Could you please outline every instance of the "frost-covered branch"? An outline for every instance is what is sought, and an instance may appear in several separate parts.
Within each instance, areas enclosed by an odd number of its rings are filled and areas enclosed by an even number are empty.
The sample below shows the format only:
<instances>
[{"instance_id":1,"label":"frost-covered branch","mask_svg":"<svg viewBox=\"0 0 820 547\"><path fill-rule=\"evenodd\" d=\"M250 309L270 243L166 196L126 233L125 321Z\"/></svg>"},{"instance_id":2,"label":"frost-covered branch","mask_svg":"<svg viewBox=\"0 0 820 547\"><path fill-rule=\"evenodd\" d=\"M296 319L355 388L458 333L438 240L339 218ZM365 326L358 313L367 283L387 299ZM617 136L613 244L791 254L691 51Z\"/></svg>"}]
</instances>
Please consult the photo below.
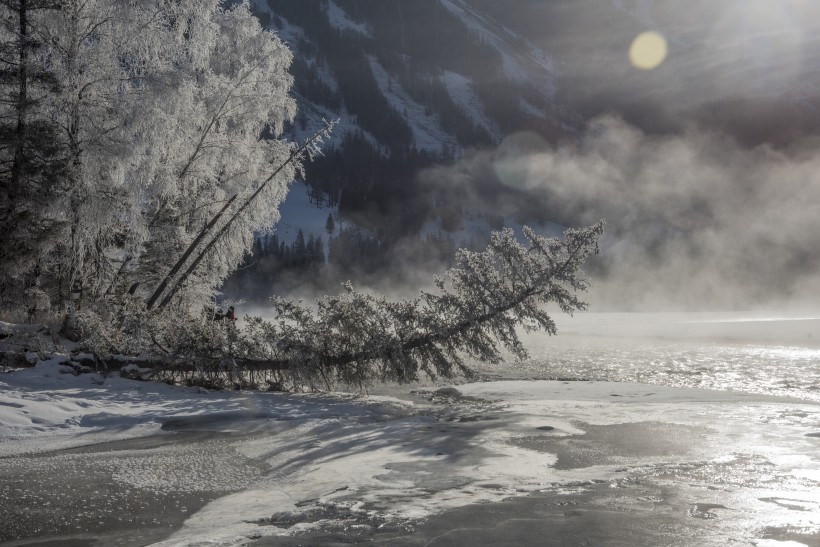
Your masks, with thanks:
<instances>
[{"instance_id":1,"label":"frost-covered branch","mask_svg":"<svg viewBox=\"0 0 820 547\"><path fill-rule=\"evenodd\" d=\"M189 246L162 281L151 296L146 304L147 309L151 309L156 301L164 292L172 278L177 274L191 254L195 251L197 247L230 206L237 197L235 193L224 205L202 230Z\"/></svg>"}]
</instances>

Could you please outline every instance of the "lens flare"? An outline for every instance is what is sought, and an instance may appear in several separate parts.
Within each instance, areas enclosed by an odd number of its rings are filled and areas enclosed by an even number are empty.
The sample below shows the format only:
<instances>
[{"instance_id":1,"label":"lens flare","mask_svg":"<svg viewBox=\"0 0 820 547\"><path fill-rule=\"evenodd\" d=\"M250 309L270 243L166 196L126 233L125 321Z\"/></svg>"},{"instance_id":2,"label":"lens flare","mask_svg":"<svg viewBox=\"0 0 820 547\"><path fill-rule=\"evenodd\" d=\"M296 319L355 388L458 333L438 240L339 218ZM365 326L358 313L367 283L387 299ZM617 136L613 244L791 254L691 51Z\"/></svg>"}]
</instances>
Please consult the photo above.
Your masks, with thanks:
<instances>
[{"instance_id":1,"label":"lens flare","mask_svg":"<svg viewBox=\"0 0 820 547\"><path fill-rule=\"evenodd\" d=\"M632 43L629 50L629 56L631 64L635 67L642 70L651 70L658 67L666 59L668 52L668 47L666 39L656 32L649 31L639 34Z\"/></svg>"},{"instance_id":2,"label":"lens flare","mask_svg":"<svg viewBox=\"0 0 820 547\"><path fill-rule=\"evenodd\" d=\"M532 176L532 158L546 153L549 149L549 145L543 137L532 131L525 131L510 135L503 141L496 151L493 164L494 170L500 181L507 186L522 189L531 189L536 187L539 183L540 178ZM549 160L548 155L543 161Z\"/></svg>"}]
</instances>

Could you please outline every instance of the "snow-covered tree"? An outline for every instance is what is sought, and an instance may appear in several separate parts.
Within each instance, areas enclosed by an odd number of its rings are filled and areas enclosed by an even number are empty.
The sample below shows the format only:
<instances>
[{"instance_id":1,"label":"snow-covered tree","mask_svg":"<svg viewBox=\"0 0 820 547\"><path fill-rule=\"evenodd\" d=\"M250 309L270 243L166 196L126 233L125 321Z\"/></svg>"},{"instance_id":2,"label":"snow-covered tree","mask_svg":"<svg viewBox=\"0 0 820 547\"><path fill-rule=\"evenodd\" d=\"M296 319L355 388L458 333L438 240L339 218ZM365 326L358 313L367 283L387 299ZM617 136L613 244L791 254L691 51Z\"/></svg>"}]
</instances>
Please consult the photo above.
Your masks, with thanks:
<instances>
[{"instance_id":1,"label":"snow-covered tree","mask_svg":"<svg viewBox=\"0 0 820 547\"><path fill-rule=\"evenodd\" d=\"M343 295L322 297L312 306L280 298L271 300L278 319L271 321L247 316L243 330L203 318L158 316L143 309L132 315L124 329L93 320L89 324L91 350L99 348L103 354L113 347L125 352L153 353L157 358L157 376L218 386L236 382L255 387L267 381L287 389L331 389L338 383L363 386L379 380L414 382L423 376L448 377L471 373L470 359L498 363L505 358L504 349L520 359L528 355L519 337L520 330L558 333L549 307L568 314L587 308L580 296L589 286L582 269L589 256L598 253L604 222L586 228L566 230L564 239L540 237L525 227L526 246L519 242L509 228L493 234L489 246L482 252L458 250L455 267L442 278L436 278L436 292L421 292L418 298L398 302L356 291L348 284Z\"/></svg>"},{"instance_id":2,"label":"snow-covered tree","mask_svg":"<svg viewBox=\"0 0 820 547\"><path fill-rule=\"evenodd\" d=\"M61 243L56 250L54 275L58 278L58 300L65 296L68 287L82 287L89 296L96 295L112 272L108 251L124 235L123 220L128 213L130 189L124 177L130 150L124 138L125 127L132 121L136 99L133 85L129 85L128 40L137 34L129 29L132 12L127 4L104 0L58 0L59 9L47 13L42 25L41 39L47 52L47 63L59 82L59 91L51 107L51 114L60 128L60 137L67 149L67 166L62 183L65 190L59 202L63 231L51 235Z\"/></svg>"},{"instance_id":3,"label":"snow-covered tree","mask_svg":"<svg viewBox=\"0 0 820 547\"><path fill-rule=\"evenodd\" d=\"M150 128L149 142L157 143L146 166L154 170L146 179L151 219L142 238L147 242L140 254L143 268L130 277L152 290L185 248L224 205L234 200L221 223L212 227L216 232L232 221L197 271L186 279L186 291L191 296L205 298L241 260L252 244L253 231L269 227L278 220L277 206L286 193L286 181L292 180L297 165L290 163L249 203L243 197L252 194L280 166L286 163L292 152L291 144L279 139L284 123L294 117L295 103L287 96L292 80L287 70L291 60L290 51L272 34L263 30L245 3L223 10L216 1L211 1L212 8L203 12L206 18L184 37L201 43L195 54L187 54L173 67L172 78L181 78L187 69L188 77L177 83L170 103L160 88L157 95L160 118L171 108L178 125L173 128L161 123ZM231 214L246 203L241 216L235 217ZM201 7L208 2L193 2Z\"/></svg>"},{"instance_id":4,"label":"snow-covered tree","mask_svg":"<svg viewBox=\"0 0 820 547\"><path fill-rule=\"evenodd\" d=\"M52 301L60 302L72 286L82 287L84 298L94 301L131 290L144 297L154 289L182 252L227 202L233 206L212 229L221 233L197 271L188 276L177 301L205 300L250 248L254 230L268 227L277 220L277 207L299 162L287 162L294 148L279 137L296 110L294 101L289 97L291 53L275 35L262 29L246 4L216 0L52 0L49 9L28 10L28 25L37 31L38 58L54 80L54 91L41 104L42 118L50 120L65 160L59 195L41 197L55 216L49 240L60 243L47 253L44 248L33 253L41 261L48 254L47 274L53 281ZM20 37L19 1L3 0L6 51L25 43ZM3 121L19 118L21 101L4 101L0 106ZM278 175L256 192L275 170ZM5 201L17 208L20 202L12 197ZM14 151L4 150L5 158L13 159Z\"/></svg>"}]
</instances>

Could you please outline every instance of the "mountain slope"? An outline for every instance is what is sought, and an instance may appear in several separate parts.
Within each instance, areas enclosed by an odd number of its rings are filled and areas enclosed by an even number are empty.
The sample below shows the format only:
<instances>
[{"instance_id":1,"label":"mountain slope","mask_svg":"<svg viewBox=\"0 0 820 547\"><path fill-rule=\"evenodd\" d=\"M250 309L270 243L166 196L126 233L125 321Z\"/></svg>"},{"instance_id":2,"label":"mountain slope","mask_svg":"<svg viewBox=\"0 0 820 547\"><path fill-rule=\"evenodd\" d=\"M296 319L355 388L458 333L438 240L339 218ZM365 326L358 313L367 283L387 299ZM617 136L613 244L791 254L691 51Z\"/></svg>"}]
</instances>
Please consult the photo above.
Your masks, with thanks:
<instances>
[{"instance_id":1,"label":"mountain slope","mask_svg":"<svg viewBox=\"0 0 820 547\"><path fill-rule=\"evenodd\" d=\"M289 0L254 0L252 5L263 23L277 32L293 51L294 94L299 104L298 117L290 132L293 140L302 140L320 126L322 119L341 119L325 156L307 167L307 183L316 200L337 208L385 241L417 234L437 206L460 207L458 203L446 203L449 194L419 183L417 173L432 166L451 163L471 149L495 147L507 136L520 131L536 131L548 140L572 138L582 126L582 119L557 100L559 81L555 60L531 42L465 0L415 0L411 2L358 2L354 0L328 0L317 2L293 2Z\"/></svg>"},{"instance_id":2,"label":"mountain slope","mask_svg":"<svg viewBox=\"0 0 820 547\"><path fill-rule=\"evenodd\" d=\"M512 130L535 129L555 137L577 131L582 122L555 102L558 78L555 60L532 43L463 0L420 0L410 3L360 3L350 0L304 3L294 3L281 0L254 0L253 5L263 22L277 31L296 53L296 88L303 111L310 117L334 108L344 118L350 117L352 124L343 130L361 129L376 136L379 143L394 151L395 143L379 136L367 110L382 110L381 114L403 118L412 128L409 145L438 152L446 146L452 154L471 146L497 143ZM367 89L367 79L374 79L387 105L383 101L362 105L350 93ZM338 58L341 51L349 56L343 60ZM301 121L307 127L310 119Z\"/></svg>"}]
</instances>

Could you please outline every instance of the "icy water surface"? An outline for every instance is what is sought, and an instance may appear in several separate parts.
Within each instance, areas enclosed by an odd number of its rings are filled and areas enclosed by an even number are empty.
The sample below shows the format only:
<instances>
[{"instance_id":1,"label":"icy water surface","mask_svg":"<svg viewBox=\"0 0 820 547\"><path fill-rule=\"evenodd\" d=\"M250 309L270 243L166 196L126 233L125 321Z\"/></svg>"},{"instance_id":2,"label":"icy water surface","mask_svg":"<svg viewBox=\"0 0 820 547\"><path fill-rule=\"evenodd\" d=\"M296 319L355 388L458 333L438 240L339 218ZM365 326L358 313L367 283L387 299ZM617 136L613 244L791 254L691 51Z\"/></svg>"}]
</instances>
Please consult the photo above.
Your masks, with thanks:
<instances>
[{"instance_id":1,"label":"icy water surface","mask_svg":"<svg viewBox=\"0 0 820 547\"><path fill-rule=\"evenodd\" d=\"M529 335L525 341L532 359L518 363L511 363L501 371L495 367L491 372L520 378L601 380L644 383L680 387L689 387L793 397L820 403L820 319L813 317L754 316L739 314L581 314L559 321L559 336Z\"/></svg>"}]
</instances>

